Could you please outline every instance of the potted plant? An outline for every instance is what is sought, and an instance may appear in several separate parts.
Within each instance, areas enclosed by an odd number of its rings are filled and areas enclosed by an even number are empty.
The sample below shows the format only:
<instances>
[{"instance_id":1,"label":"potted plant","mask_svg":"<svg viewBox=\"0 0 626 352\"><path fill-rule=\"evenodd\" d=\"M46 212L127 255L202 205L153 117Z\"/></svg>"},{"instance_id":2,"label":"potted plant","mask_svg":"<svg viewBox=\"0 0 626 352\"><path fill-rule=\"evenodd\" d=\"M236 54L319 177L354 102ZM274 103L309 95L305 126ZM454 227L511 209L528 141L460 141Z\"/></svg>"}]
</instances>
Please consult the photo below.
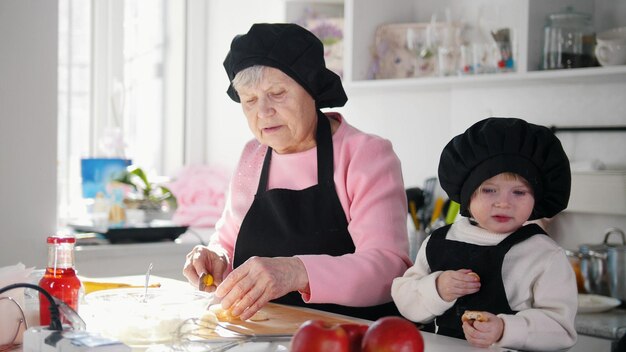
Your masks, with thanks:
<instances>
[{"instance_id":1,"label":"potted plant","mask_svg":"<svg viewBox=\"0 0 626 352\"><path fill-rule=\"evenodd\" d=\"M132 165L127 168L125 172L115 179L115 181L131 187L132 191L125 195L124 200L124 205L129 209L139 209L145 211L145 220L148 222L155 219L171 219L172 214L177 205L175 196L167 187L149 181L147 176L143 169L137 166Z\"/></svg>"}]
</instances>

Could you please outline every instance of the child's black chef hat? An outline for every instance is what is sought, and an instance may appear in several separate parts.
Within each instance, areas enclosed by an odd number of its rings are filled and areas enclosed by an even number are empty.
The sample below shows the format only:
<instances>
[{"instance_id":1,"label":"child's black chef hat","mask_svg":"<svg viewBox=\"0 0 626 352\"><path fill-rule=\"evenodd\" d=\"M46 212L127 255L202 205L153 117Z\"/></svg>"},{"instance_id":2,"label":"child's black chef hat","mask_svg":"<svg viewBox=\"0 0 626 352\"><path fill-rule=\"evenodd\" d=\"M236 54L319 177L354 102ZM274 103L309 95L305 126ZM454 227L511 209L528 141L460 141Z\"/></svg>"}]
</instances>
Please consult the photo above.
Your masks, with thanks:
<instances>
[{"instance_id":1,"label":"child's black chef hat","mask_svg":"<svg viewBox=\"0 0 626 352\"><path fill-rule=\"evenodd\" d=\"M488 118L474 124L463 133L453 138L445 147L441 155L438 173L441 185L451 199L459 203L461 216L469 216L469 203L471 196L483 181L503 172L513 172L525 178L533 189L535 200L535 204L530 219L552 217L567 207L570 194L571 178L569 161L558 139L551 130L543 126L532 124L520 119L512 118Z\"/></svg>"},{"instance_id":2,"label":"child's black chef hat","mask_svg":"<svg viewBox=\"0 0 626 352\"><path fill-rule=\"evenodd\" d=\"M252 25L247 34L239 35L232 40L230 50L224 62L224 66L231 82L239 71L254 65L268 66L279 69L299 83L314 99L318 108L343 106L347 102L347 97L343 88L340 77L325 66L323 43L313 34L297 24L279 23L275 24L264 23ZM227 91L228 95L236 102L240 102L240 98L231 83Z\"/></svg>"}]
</instances>

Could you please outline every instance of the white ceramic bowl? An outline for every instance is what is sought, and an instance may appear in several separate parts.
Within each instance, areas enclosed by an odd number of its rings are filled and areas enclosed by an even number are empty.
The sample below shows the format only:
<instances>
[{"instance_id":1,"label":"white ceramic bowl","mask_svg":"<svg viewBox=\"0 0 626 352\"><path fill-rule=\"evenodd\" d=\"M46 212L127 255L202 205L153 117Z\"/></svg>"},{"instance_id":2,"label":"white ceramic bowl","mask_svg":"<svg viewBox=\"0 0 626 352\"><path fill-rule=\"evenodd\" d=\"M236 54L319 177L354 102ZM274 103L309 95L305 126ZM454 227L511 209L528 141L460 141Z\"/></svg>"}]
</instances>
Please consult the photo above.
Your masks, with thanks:
<instances>
[{"instance_id":1,"label":"white ceramic bowl","mask_svg":"<svg viewBox=\"0 0 626 352\"><path fill-rule=\"evenodd\" d=\"M197 291L165 290L159 288L149 289L144 303L144 288L140 289L116 289L93 292L85 296L86 307L81 307L81 314L86 321L88 330L99 332L104 335L121 341L131 346L145 346L158 343L165 343L175 341L177 328L188 318L197 318L202 316L213 297L213 294Z\"/></svg>"}]
</instances>

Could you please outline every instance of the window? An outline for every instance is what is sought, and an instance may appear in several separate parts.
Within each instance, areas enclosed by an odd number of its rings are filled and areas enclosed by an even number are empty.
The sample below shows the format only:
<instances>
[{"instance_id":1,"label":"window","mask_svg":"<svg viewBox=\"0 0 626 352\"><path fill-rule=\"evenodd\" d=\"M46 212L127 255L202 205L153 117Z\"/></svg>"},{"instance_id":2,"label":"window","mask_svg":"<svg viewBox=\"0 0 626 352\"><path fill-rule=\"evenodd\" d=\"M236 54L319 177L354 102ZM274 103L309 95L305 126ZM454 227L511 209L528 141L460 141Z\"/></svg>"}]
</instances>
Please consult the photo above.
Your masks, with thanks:
<instances>
[{"instance_id":1,"label":"window","mask_svg":"<svg viewBox=\"0 0 626 352\"><path fill-rule=\"evenodd\" d=\"M186 61L186 1L172 0L101 0L95 1L73 0L60 0L59 4L58 119L58 215L62 224L65 220L84 214L86 204L82 199L80 172L80 159L84 157L125 157L144 169L151 177L172 176L185 162L185 112Z\"/></svg>"}]
</instances>

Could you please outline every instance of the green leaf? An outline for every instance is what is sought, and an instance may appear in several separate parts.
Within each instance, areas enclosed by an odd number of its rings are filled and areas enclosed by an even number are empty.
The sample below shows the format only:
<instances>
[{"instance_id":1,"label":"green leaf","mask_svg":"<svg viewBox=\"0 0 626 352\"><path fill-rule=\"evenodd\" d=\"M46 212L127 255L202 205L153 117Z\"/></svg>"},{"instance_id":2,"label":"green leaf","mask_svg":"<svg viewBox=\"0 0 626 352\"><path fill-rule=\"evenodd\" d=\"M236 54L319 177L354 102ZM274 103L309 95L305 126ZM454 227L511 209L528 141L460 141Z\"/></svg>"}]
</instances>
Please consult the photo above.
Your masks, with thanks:
<instances>
[{"instance_id":1,"label":"green leaf","mask_svg":"<svg viewBox=\"0 0 626 352\"><path fill-rule=\"evenodd\" d=\"M130 174L134 175L140 179L143 183L144 187L144 194L147 195L149 194L151 190L151 186L144 171L139 167L136 167L130 171Z\"/></svg>"}]
</instances>

